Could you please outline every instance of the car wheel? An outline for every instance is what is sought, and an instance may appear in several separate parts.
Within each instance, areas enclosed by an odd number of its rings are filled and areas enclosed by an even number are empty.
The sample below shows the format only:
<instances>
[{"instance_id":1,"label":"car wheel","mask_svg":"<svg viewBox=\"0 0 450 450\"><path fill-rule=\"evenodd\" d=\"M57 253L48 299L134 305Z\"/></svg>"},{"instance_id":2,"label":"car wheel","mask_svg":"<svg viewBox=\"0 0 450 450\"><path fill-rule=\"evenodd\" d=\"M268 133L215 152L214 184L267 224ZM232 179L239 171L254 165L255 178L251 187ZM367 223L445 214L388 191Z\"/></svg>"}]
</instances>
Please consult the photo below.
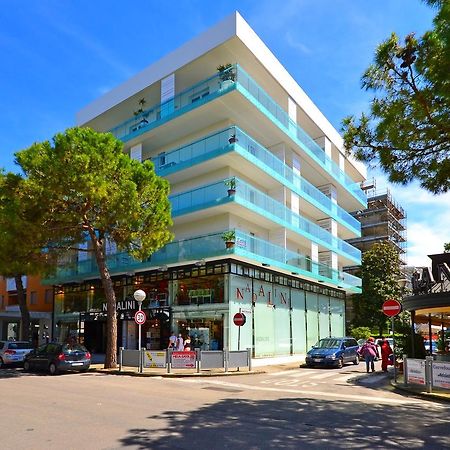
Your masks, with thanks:
<instances>
[{"instance_id":1,"label":"car wheel","mask_svg":"<svg viewBox=\"0 0 450 450\"><path fill-rule=\"evenodd\" d=\"M50 364L48 369L50 374L53 375L57 374L58 371L56 365L53 363Z\"/></svg>"},{"instance_id":2,"label":"car wheel","mask_svg":"<svg viewBox=\"0 0 450 450\"><path fill-rule=\"evenodd\" d=\"M359 359L358 355L356 355L354 361L353 360L354 365L359 365L360 360Z\"/></svg>"},{"instance_id":3,"label":"car wheel","mask_svg":"<svg viewBox=\"0 0 450 450\"><path fill-rule=\"evenodd\" d=\"M342 356L341 358L339 358L337 367L340 368L342 368L344 365L344 361Z\"/></svg>"},{"instance_id":4,"label":"car wheel","mask_svg":"<svg viewBox=\"0 0 450 450\"><path fill-rule=\"evenodd\" d=\"M4 362L2 358L0 356L0 368L4 368Z\"/></svg>"},{"instance_id":5,"label":"car wheel","mask_svg":"<svg viewBox=\"0 0 450 450\"><path fill-rule=\"evenodd\" d=\"M25 361L23 365L23 370L26 372L30 371L30 363L27 361Z\"/></svg>"}]
</instances>

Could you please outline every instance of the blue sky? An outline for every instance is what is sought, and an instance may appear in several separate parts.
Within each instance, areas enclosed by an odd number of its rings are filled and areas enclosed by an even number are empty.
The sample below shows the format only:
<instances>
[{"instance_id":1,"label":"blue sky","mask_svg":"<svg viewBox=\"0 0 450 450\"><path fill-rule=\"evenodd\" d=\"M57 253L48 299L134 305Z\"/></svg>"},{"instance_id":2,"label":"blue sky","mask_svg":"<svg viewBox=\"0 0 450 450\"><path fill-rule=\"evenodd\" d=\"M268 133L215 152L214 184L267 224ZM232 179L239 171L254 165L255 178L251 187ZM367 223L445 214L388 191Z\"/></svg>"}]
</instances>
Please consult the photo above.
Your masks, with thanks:
<instances>
[{"instance_id":1,"label":"blue sky","mask_svg":"<svg viewBox=\"0 0 450 450\"><path fill-rule=\"evenodd\" d=\"M15 171L13 154L37 141L49 139L56 133L74 125L76 112L93 100L236 10L240 13L338 130L343 116L357 114L367 108L370 97L360 89L360 76L372 60L375 47L393 31L402 36L412 31L421 34L430 27L435 12L419 0L287 0L235 1L231 0L151 1L130 2L95 0L32 0L25 2L14 0L0 0L0 54L3 62L0 76L0 167ZM389 188L394 198L407 212L408 262L412 265L429 265L426 254L443 252L443 244L450 241L450 195L433 196L413 185L406 187L388 186L381 174L370 172L370 176L376 176L378 190Z\"/></svg>"}]
</instances>

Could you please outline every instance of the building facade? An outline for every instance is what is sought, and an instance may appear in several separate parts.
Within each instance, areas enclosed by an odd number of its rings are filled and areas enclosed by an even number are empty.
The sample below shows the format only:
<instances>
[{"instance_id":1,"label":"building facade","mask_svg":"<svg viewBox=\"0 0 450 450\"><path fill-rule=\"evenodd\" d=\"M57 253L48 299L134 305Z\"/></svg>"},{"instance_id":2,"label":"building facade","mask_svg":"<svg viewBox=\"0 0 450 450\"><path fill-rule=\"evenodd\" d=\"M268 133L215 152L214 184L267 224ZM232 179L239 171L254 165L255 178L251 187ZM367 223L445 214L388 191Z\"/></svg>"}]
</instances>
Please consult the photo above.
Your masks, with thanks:
<instances>
[{"instance_id":1,"label":"building facade","mask_svg":"<svg viewBox=\"0 0 450 450\"><path fill-rule=\"evenodd\" d=\"M26 301L30 316L32 331L32 336L35 344L44 342L50 337L52 320L53 300L53 288L49 286L44 286L39 277L31 276L25 276L21 278L26 292ZM11 339L16 340L20 339L21 313L17 299L17 293L15 281L13 278L0 277L0 340Z\"/></svg>"},{"instance_id":2,"label":"building facade","mask_svg":"<svg viewBox=\"0 0 450 450\"><path fill-rule=\"evenodd\" d=\"M348 212L366 208L366 197L359 184L365 180L365 168L346 156L338 133L239 14L235 13L84 108L77 116L77 123L104 132L110 131L124 143L124 151L132 158L142 161L150 159L154 164L156 173L170 181L174 240L144 262L137 261L109 246L108 262L118 297L119 345L129 348L136 347L136 327L133 316L137 306L132 297L135 289L143 289L148 295L142 306L149 318L143 329L146 348L165 348L171 330L190 336L194 344L203 349L252 348L255 357L302 353L320 337L345 334L345 295L360 291L361 279L342 271L345 266L360 264L360 251L345 241L361 236L360 223ZM78 335L92 351L102 351L105 347L105 306L96 264L81 252L75 264L60 267L50 283L58 286L55 292L55 337L63 339L72 333ZM232 318L239 311L246 316L245 324L238 328Z\"/></svg>"}]
</instances>

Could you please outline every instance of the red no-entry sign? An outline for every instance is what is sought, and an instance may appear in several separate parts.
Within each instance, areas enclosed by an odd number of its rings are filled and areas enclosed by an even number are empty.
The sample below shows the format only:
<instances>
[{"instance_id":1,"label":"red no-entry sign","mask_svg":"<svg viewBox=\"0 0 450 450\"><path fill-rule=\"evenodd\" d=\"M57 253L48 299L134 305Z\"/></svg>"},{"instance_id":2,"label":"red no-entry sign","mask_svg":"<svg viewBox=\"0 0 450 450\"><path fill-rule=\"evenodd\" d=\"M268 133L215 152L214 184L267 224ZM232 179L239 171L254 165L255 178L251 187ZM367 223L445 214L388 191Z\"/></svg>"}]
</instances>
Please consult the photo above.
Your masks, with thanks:
<instances>
[{"instance_id":1,"label":"red no-entry sign","mask_svg":"<svg viewBox=\"0 0 450 450\"><path fill-rule=\"evenodd\" d=\"M239 312L233 316L233 321L236 326L243 326L246 322L246 317L243 313Z\"/></svg>"},{"instance_id":2,"label":"red no-entry sign","mask_svg":"<svg viewBox=\"0 0 450 450\"><path fill-rule=\"evenodd\" d=\"M396 300L392 299L384 302L382 306L382 310L385 315L391 317L393 317L397 315L401 312L402 308L402 306L400 302Z\"/></svg>"}]
</instances>

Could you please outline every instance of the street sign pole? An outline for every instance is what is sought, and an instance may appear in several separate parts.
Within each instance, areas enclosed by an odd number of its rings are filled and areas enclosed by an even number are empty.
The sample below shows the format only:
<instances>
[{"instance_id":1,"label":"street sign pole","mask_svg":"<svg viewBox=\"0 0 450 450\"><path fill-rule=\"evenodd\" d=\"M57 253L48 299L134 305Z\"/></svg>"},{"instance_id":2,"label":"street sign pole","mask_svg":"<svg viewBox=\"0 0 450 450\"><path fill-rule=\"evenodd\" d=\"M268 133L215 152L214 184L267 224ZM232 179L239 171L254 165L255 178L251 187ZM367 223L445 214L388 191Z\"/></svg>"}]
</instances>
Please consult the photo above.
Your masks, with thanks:
<instances>
[{"instance_id":1,"label":"street sign pole","mask_svg":"<svg viewBox=\"0 0 450 450\"><path fill-rule=\"evenodd\" d=\"M394 299L390 299L392 300L387 300L383 303L382 307L382 311L386 316L391 317L391 322L393 341L393 360L394 384L398 383L397 382L397 377L396 358L395 354L396 344L395 338L394 319L401 311L402 307L401 303Z\"/></svg>"},{"instance_id":2,"label":"street sign pole","mask_svg":"<svg viewBox=\"0 0 450 450\"><path fill-rule=\"evenodd\" d=\"M395 333L394 326L394 317L396 316L392 316L391 320L391 324L393 341L393 354L394 380L394 384L398 383L397 382L397 377L396 360L396 356L395 352L396 348L396 343L395 336L394 331Z\"/></svg>"},{"instance_id":3,"label":"street sign pole","mask_svg":"<svg viewBox=\"0 0 450 450\"><path fill-rule=\"evenodd\" d=\"M238 352L240 349L240 336L241 326L238 326ZM241 308L239 308L239 313L241 313Z\"/></svg>"}]
</instances>

